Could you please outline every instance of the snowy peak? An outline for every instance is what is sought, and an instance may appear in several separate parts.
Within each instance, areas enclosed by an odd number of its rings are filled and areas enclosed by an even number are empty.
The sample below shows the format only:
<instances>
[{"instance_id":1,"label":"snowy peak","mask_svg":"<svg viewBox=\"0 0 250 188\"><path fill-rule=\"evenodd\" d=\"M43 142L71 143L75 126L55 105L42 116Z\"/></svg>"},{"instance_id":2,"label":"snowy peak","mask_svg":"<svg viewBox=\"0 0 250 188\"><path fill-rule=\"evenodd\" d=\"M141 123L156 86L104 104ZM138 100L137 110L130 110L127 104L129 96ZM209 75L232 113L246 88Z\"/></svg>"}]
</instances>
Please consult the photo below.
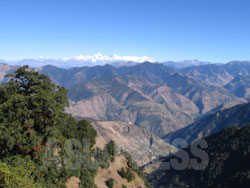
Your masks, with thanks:
<instances>
[{"instance_id":1,"label":"snowy peak","mask_svg":"<svg viewBox=\"0 0 250 188\"><path fill-rule=\"evenodd\" d=\"M87 61L91 62L106 61L112 62L117 61L131 61L135 62L142 63L146 61L150 62L154 62L154 59L151 58L146 56L141 57L133 56L121 56L116 54L110 55L112 56L107 56L100 53L98 53L92 56L88 55L82 55L82 54L78 56L71 58L64 58L63 60L67 61L70 60L74 60Z\"/></svg>"},{"instance_id":2,"label":"snowy peak","mask_svg":"<svg viewBox=\"0 0 250 188\"><path fill-rule=\"evenodd\" d=\"M116 54L109 56L104 55L100 53L98 53L92 56L90 55L81 55L73 57L67 57L60 59L54 59L42 57L12 61L1 61L11 65L16 65L20 66L24 65L28 65L31 67L36 68L41 67L47 65L52 65L56 66L60 68L68 68L75 67L92 66L110 64L117 67L120 66L129 66L134 65L138 63L142 63L147 61L150 62L155 62L152 58L145 56L141 57L133 56L121 56Z\"/></svg>"}]
</instances>

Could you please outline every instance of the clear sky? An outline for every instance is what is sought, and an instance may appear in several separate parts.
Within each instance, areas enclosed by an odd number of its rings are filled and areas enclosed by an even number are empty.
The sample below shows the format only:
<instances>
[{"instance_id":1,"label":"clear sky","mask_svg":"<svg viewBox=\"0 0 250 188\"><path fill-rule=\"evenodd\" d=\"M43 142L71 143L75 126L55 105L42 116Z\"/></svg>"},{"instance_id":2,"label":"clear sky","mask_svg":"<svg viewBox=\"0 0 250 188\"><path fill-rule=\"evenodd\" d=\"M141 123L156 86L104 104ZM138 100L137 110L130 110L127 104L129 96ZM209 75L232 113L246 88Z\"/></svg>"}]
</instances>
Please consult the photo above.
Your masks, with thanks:
<instances>
[{"instance_id":1,"label":"clear sky","mask_svg":"<svg viewBox=\"0 0 250 188\"><path fill-rule=\"evenodd\" d=\"M196 59L215 62L226 62L232 60L250 60L250 0L0 0L0 59L4 59L11 60L44 56L42 57L58 58L76 56L80 54L87 54L92 55L99 52L106 55L117 54L121 55L148 56L160 61L169 60L175 60Z\"/></svg>"}]
</instances>

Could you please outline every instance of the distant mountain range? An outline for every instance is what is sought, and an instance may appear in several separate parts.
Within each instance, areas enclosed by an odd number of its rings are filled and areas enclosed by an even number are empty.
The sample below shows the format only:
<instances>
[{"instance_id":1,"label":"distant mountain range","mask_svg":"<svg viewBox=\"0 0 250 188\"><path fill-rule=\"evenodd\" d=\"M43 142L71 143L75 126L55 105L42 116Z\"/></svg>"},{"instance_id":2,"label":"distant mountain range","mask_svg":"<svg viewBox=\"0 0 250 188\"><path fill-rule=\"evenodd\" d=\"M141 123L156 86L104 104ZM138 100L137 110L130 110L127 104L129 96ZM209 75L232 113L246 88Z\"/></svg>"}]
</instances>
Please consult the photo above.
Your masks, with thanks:
<instances>
[{"instance_id":1,"label":"distant mountain range","mask_svg":"<svg viewBox=\"0 0 250 188\"><path fill-rule=\"evenodd\" d=\"M63 68L68 69L74 67L93 66L109 64L116 67L127 66L133 66L139 63L148 62L152 62L150 63L156 62L154 59L146 56L139 57L135 56L121 56L116 54L110 55L112 56L107 56L100 53L98 53L92 56L90 55L81 55L74 57L59 58L57 59L40 57L38 58L34 58L18 60L11 61L3 60L0 59L0 63L3 63L14 66L19 66L28 65L31 67L35 68L42 67L47 65L51 65L55 66L59 68ZM175 62L171 61L162 62L163 65L169 66L176 69L186 68L186 67L203 65L208 64L210 63L208 62L204 62L197 60L186 60L184 61Z\"/></svg>"},{"instance_id":2,"label":"distant mountain range","mask_svg":"<svg viewBox=\"0 0 250 188\"><path fill-rule=\"evenodd\" d=\"M209 64L179 69L174 68L158 63L145 62L129 66L115 67L109 64L103 66L81 67L77 67L65 69L50 65L37 68L36 70L49 76L54 82L67 88L70 101L70 107L66 110L71 113L76 117L92 119L98 121L121 121L130 122L160 137L184 127L192 123L203 116L219 110L221 106L230 106L247 102L249 94L249 83L248 77L250 73L250 62L232 62L223 65L217 64ZM1 64L0 74L3 82L3 75L14 70L12 66Z\"/></svg>"},{"instance_id":3,"label":"distant mountain range","mask_svg":"<svg viewBox=\"0 0 250 188\"><path fill-rule=\"evenodd\" d=\"M96 120L107 121L111 120L118 121L130 121L134 124L139 126L159 136L163 136L164 134L181 128L193 122L195 118L223 104L234 101L243 102L243 99L238 99L235 95L231 94L224 88L207 84L197 79L189 77L174 69L157 63L142 63L137 65L128 67L121 67L117 68L110 65L100 66L65 69L61 69L53 66L46 66L37 70L49 76L53 81L68 88L68 95L71 102L71 107L67 110L75 116L86 117Z\"/></svg>"}]
</instances>

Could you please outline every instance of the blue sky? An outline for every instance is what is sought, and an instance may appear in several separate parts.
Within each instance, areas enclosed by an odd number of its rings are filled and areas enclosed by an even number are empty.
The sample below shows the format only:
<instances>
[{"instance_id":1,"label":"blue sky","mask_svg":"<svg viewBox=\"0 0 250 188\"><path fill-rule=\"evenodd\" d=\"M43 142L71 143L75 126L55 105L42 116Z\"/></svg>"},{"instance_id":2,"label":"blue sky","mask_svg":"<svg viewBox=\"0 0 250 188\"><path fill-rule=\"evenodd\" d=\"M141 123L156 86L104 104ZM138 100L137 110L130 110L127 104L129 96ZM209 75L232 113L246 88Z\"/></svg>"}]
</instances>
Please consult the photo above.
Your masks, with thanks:
<instances>
[{"instance_id":1,"label":"blue sky","mask_svg":"<svg viewBox=\"0 0 250 188\"><path fill-rule=\"evenodd\" d=\"M42 57L58 58L76 56L80 54L87 54L91 55L100 52L106 55L117 54L121 55L148 56L160 61L169 60L175 60L196 59L215 62L226 62L232 60L250 60L250 0L0 0L0 59L4 59L11 60L44 56Z\"/></svg>"}]
</instances>

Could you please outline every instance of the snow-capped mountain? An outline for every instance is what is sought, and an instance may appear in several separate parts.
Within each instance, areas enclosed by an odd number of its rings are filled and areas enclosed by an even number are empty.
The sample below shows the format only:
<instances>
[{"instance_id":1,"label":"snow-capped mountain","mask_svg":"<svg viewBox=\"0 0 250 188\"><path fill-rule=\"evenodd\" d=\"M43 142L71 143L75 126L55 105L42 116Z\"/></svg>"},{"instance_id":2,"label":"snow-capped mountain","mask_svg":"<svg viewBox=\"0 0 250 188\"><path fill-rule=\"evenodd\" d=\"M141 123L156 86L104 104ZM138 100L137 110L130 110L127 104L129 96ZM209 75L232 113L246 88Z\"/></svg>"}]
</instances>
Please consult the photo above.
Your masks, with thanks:
<instances>
[{"instance_id":1,"label":"snow-capped mountain","mask_svg":"<svg viewBox=\"0 0 250 188\"><path fill-rule=\"evenodd\" d=\"M105 61L103 62L108 61L112 62L117 61L131 61L135 62L142 63L146 61L150 62L154 62L155 61L151 58L146 56L141 57L133 56L121 56L116 54L110 55L112 56L107 56L100 53L96 53L98 54L92 55L94 56L86 55L87 56L81 55L71 58L66 58L62 59L65 61L70 60L78 60L94 62Z\"/></svg>"},{"instance_id":2,"label":"snow-capped mountain","mask_svg":"<svg viewBox=\"0 0 250 188\"><path fill-rule=\"evenodd\" d=\"M35 68L40 67L47 65L53 65L62 68L80 67L85 66L93 66L100 65L111 64L114 66L129 66L134 65L138 63L149 62L156 62L152 58L145 56L141 57L133 56L122 56L114 54L115 55L107 56L100 53L98 53L92 56L90 55L81 55L73 57L68 57L60 59L54 59L41 57L37 58L19 60L15 61L6 61L4 60L0 62L5 63L6 63L10 65L16 65L20 66L24 65L28 65Z\"/></svg>"}]
</instances>

